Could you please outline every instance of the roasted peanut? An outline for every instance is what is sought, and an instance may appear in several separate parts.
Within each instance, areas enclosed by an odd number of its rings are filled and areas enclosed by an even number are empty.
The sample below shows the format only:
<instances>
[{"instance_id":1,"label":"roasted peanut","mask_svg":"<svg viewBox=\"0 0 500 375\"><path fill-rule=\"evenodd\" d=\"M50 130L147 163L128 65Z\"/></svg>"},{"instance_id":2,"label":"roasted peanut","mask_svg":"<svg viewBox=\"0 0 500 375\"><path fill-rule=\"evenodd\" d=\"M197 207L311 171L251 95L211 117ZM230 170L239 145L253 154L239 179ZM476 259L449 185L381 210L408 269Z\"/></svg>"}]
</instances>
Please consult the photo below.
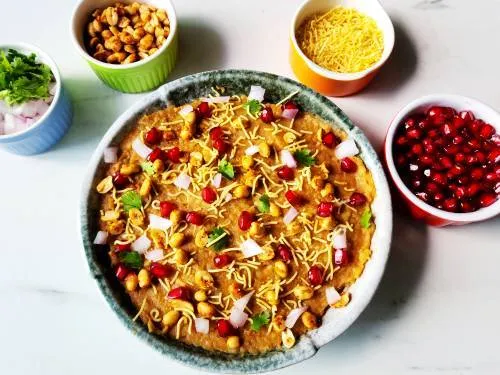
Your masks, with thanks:
<instances>
[{"instance_id":1,"label":"roasted peanut","mask_svg":"<svg viewBox=\"0 0 500 375\"><path fill-rule=\"evenodd\" d=\"M231 281L228 287L228 289L229 293L235 298L239 298L243 296L242 286L235 281Z\"/></svg>"},{"instance_id":2,"label":"roasted peanut","mask_svg":"<svg viewBox=\"0 0 500 375\"><path fill-rule=\"evenodd\" d=\"M138 274L138 284L140 288L143 288L147 287L151 284L151 280L150 275L148 270L143 268L143 269L140 270Z\"/></svg>"},{"instance_id":3,"label":"roasted peanut","mask_svg":"<svg viewBox=\"0 0 500 375\"><path fill-rule=\"evenodd\" d=\"M184 240L185 236L183 233L179 232L177 232L172 235L169 241L169 245L173 248L177 248L182 245L182 244Z\"/></svg>"},{"instance_id":4,"label":"roasted peanut","mask_svg":"<svg viewBox=\"0 0 500 375\"><path fill-rule=\"evenodd\" d=\"M154 38L151 34L147 34L143 36L139 42L139 48L143 50L147 50L151 48L153 44Z\"/></svg>"},{"instance_id":5,"label":"roasted peanut","mask_svg":"<svg viewBox=\"0 0 500 375\"><path fill-rule=\"evenodd\" d=\"M111 63L120 63L124 61L126 59L127 55L125 52L116 52L107 57L106 62Z\"/></svg>"},{"instance_id":6,"label":"roasted peanut","mask_svg":"<svg viewBox=\"0 0 500 375\"><path fill-rule=\"evenodd\" d=\"M291 329L287 328L286 330L282 332L282 340L283 346L287 349L289 349L293 347L296 341L293 333Z\"/></svg>"},{"instance_id":7,"label":"roasted peanut","mask_svg":"<svg viewBox=\"0 0 500 375\"><path fill-rule=\"evenodd\" d=\"M286 278L288 274L288 270L287 265L281 260L279 260L275 262L273 267L275 275L277 276L281 279L282 279Z\"/></svg>"},{"instance_id":8,"label":"roasted peanut","mask_svg":"<svg viewBox=\"0 0 500 375\"><path fill-rule=\"evenodd\" d=\"M108 24L112 26L117 25L118 23L119 18L118 13L115 8L109 7L107 8L106 19Z\"/></svg>"},{"instance_id":9,"label":"roasted peanut","mask_svg":"<svg viewBox=\"0 0 500 375\"><path fill-rule=\"evenodd\" d=\"M207 296L205 291L203 290L197 290L194 295L194 299L199 302L203 302L207 300Z\"/></svg>"},{"instance_id":10,"label":"roasted peanut","mask_svg":"<svg viewBox=\"0 0 500 375\"><path fill-rule=\"evenodd\" d=\"M167 327L170 327L177 323L180 317L180 312L175 310L171 310L164 314L162 320L163 325Z\"/></svg>"},{"instance_id":11,"label":"roasted peanut","mask_svg":"<svg viewBox=\"0 0 500 375\"><path fill-rule=\"evenodd\" d=\"M210 318L214 316L216 312L216 311L215 307L211 304L207 302L199 302L197 305L197 311L200 316L204 318Z\"/></svg>"},{"instance_id":12,"label":"roasted peanut","mask_svg":"<svg viewBox=\"0 0 500 375\"><path fill-rule=\"evenodd\" d=\"M270 156L270 147L267 143L263 142L262 142L258 145L259 149L259 155L266 158Z\"/></svg>"},{"instance_id":13,"label":"roasted peanut","mask_svg":"<svg viewBox=\"0 0 500 375\"><path fill-rule=\"evenodd\" d=\"M330 197L334 198L333 197L334 189L332 184L330 183L326 183L322 189L321 188L320 194L323 198Z\"/></svg>"},{"instance_id":14,"label":"roasted peanut","mask_svg":"<svg viewBox=\"0 0 500 375\"><path fill-rule=\"evenodd\" d=\"M189 260L189 256L187 252L181 249L177 249L175 252L174 257L174 259L177 265L182 265L186 264Z\"/></svg>"},{"instance_id":15,"label":"roasted peanut","mask_svg":"<svg viewBox=\"0 0 500 375\"><path fill-rule=\"evenodd\" d=\"M89 46L92 48L96 48L96 47L100 42L99 38L95 37L93 37L89 42Z\"/></svg>"},{"instance_id":16,"label":"roasted peanut","mask_svg":"<svg viewBox=\"0 0 500 375\"><path fill-rule=\"evenodd\" d=\"M150 178L146 178L143 182L139 190L139 195L142 197L147 197L150 193L152 186L152 182Z\"/></svg>"},{"instance_id":17,"label":"roasted peanut","mask_svg":"<svg viewBox=\"0 0 500 375\"><path fill-rule=\"evenodd\" d=\"M302 322L306 328L311 329L317 328L318 325L317 318L315 315L308 311L307 311L302 314L301 319Z\"/></svg>"},{"instance_id":18,"label":"roasted peanut","mask_svg":"<svg viewBox=\"0 0 500 375\"><path fill-rule=\"evenodd\" d=\"M118 221L111 222L108 226L107 228L109 233L113 235L118 235L124 232L125 230L125 221L123 220L116 220Z\"/></svg>"},{"instance_id":19,"label":"roasted peanut","mask_svg":"<svg viewBox=\"0 0 500 375\"><path fill-rule=\"evenodd\" d=\"M195 245L199 247L205 247L208 241L208 235L203 227L196 233L195 238Z\"/></svg>"},{"instance_id":20,"label":"roasted peanut","mask_svg":"<svg viewBox=\"0 0 500 375\"><path fill-rule=\"evenodd\" d=\"M190 164L196 167L198 167L202 165L203 163L203 156L201 152L193 151L195 152L191 152L189 156L189 160Z\"/></svg>"},{"instance_id":21,"label":"roasted peanut","mask_svg":"<svg viewBox=\"0 0 500 375\"><path fill-rule=\"evenodd\" d=\"M115 26L110 26L109 30L111 31L114 36L120 36L120 30Z\"/></svg>"},{"instance_id":22,"label":"roasted peanut","mask_svg":"<svg viewBox=\"0 0 500 375\"><path fill-rule=\"evenodd\" d=\"M248 186L244 185L237 185L233 190L233 194L235 198L245 198L249 196L250 192L250 190Z\"/></svg>"},{"instance_id":23,"label":"roasted peanut","mask_svg":"<svg viewBox=\"0 0 500 375\"><path fill-rule=\"evenodd\" d=\"M200 270L196 271L194 280L196 285L201 289L206 290L212 288L214 284L214 280L212 275L207 271L203 270Z\"/></svg>"},{"instance_id":24,"label":"roasted peanut","mask_svg":"<svg viewBox=\"0 0 500 375\"><path fill-rule=\"evenodd\" d=\"M265 261L272 260L275 256L274 250L273 250L271 246L263 246L262 248L263 252L257 256L260 261Z\"/></svg>"},{"instance_id":25,"label":"roasted peanut","mask_svg":"<svg viewBox=\"0 0 500 375\"><path fill-rule=\"evenodd\" d=\"M138 58L136 54L135 53L131 53L126 59L122 61L122 64L126 64L131 63L138 61Z\"/></svg>"},{"instance_id":26,"label":"roasted peanut","mask_svg":"<svg viewBox=\"0 0 500 375\"><path fill-rule=\"evenodd\" d=\"M176 209L174 209L170 214L169 218L172 222L174 225L179 223L181 221L182 217L182 213L180 210Z\"/></svg>"},{"instance_id":27,"label":"roasted peanut","mask_svg":"<svg viewBox=\"0 0 500 375\"><path fill-rule=\"evenodd\" d=\"M300 300L306 300L312 298L314 292L312 288L308 286L298 285L293 289L293 293L296 298Z\"/></svg>"},{"instance_id":28,"label":"roasted peanut","mask_svg":"<svg viewBox=\"0 0 500 375\"><path fill-rule=\"evenodd\" d=\"M235 351L240 348L240 340L238 336L231 336L227 338L227 340L226 345L227 343L227 348L231 351Z\"/></svg>"},{"instance_id":29,"label":"roasted peanut","mask_svg":"<svg viewBox=\"0 0 500 375\"><path fill-rule=\"evenodd\" d=\"M319 176L314 176L311 181L311 185L315 190L319 190L323 188L325 184L325 182L323 178Z\"/></svg>"},{"instance_id":30,"label":"roasted peanut","mask_svg":"<svg viewBox=\"0 0 500 375\"><path fill-rule=\"evenodd\" d=\"M252 222L252 223L249 229L249 235L255 237L259 237L263 235L264 234L264 230L263 225L257 222Z\"/></svg>"},{"instance_id":31,"label":"roasted peanut","mask_svg":"<svg viewBox=\"0 0 500 375\"><path fill-rule=\"evenodd\" d=\"M165 165L164 167L164 162L160 159L156 159L153 163L153 167L156 173L161 173L164 171Z\"/></svg>"},{"instance_id":32,"label":"roasted peanut","mask_svg":"<svg viewBox=\"0 0 500 375\"><path fill-rule=\"evenodd\" d=\"M118 36L114 35L108 39L105 40L104 45L105 48L114 52L118 52L120 51L122 47L122 43L119 38Z\"/></svg>"},{"instance_id":33,"label":"roasted peanut","mask_svg":"<svg viewBox=\"0 0 500 375\"><path fill-rule=\"evenodd\" d=\"M118 219L120 215L120 213L114 210L108 210L107 212L106 210L103 216L101 216L101 220L105 222L114 221Z\"/></svg>"},{"instance_id":34,"label":"roasted peanut","mask_svg":"<svg viewBox=\"0 0 500 375\"><path fill-rule=\"evenodd\" d=\"M272 290L268 290L264 295L265 300L271 305L273 305L273 306L278 304L279 300L276 295L276 293Z\"/></svg>"},{"instance_id":35,"label":"roasted peanut","mask_svg":"<svg viewBox=\"0 0 500 375\"><path fill-rule=\"evenodd\" d=\"M112 190L113 188L112 176L108 176L102 180L97 186L96 188L97 192L101 194L105 194Z\"/></svg>"},{"instance_id":36,"label":"roasted peanut","mask_svg":"<svg viewBox=\"0 0 500 375\"><path fill-rule=\"evenodd\" d=\"M252 187L255 179L257 176L255 171L251 169L250 168L242 177L242 182L247 186Z\"/></svg>"},{"instance_id":37,"label":"roasted peanut","mask_svg":"<svg viewBox=\"0 0 500 375\"><path fill-rule=\"evenodd\" d=\"M249 155L244 155L241 160L242 168L249 170L254 164L254 161L253 156Z\"/></svg>"},{"instance_id":38,"label":"roasted peanut","mask_svg":"<svg viewBox=\"0 0 500 375\"><path fill-rule=\"evenodd\" d=\"M129 163L127 164L123 164L120 169L120 173L125 175L128 176L132 175L139 172L141 169L139 164L135 163Z\"/></svg>"},{"instance_id":39,"label":"roasted peanut","mask_svg":"<svg viewBox=\"0 0 500 375\"><path fill-rule=\"evenodd\" d=\"M125 278L125 286L126 290L130 292L136 290L138 285L138 278L136 274L134 273L129 273Z\"/></svg>"},{"instance_id":40,"label":"roasted peanut","mask_svg":"<svg viewBox=\"0 0 500 375\"><path fill-rule=\"evenodd\" d=\"M285 142L285 143L289 144L293 143L296 139L296 135L295 134L291 132L288 132L284 134L283 139Z\"/></svg>"},{"instance_id":41,"label":"roasted peanut","mask_svg":"<svg viewBox=\"0 0 500 375\"><path fill-rule=\"evenodd\" d=\"M280 207L276 205L277 204L271 202L270 205L269 210L269 214L273 217L280 217L281 215L281 211Z\"/></svg>"},{"instance_id":42,"label":"roasted peanut","mask_svg":"<svg viewBox=\"0 0 500 375\"><path fill-rule=\"evenodd\" d=\"M139 209L135 208L131 208L128 212L129 218L132 223L132 224L140 226L144 224L144 217L142 213Z\"/></svg>"}]
</instances>

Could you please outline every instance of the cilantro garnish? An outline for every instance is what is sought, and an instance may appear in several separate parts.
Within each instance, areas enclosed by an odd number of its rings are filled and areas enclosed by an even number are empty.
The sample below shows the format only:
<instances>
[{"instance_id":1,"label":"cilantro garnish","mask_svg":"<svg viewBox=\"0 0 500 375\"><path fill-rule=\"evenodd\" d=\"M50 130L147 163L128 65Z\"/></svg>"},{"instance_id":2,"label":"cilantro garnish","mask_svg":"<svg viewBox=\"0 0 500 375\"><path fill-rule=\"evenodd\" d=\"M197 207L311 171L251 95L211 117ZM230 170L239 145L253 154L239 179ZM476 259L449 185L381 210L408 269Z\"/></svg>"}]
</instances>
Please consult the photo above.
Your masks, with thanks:
<instances>
[{"instance_id":1,"label":"cilantro garnish","mask_svg":"<svg viewBox=\"0 0 500 375\"><path fill-rule=\"evenodd\" d=\"M316 160L315 159L315 158L311 156L311 152L309 150L301 149L303 150L298 150L294 152L293 156L301 166L310 166L314 164Z\"/></svg>"},{"instance_id":2,"label":"cilantro garnish","mask_svg":"<svg viewBox=\"0 0 500 375\"><path fill-rule=\"evenodd\" d=\"M262 105L258 100L254 99L247 101L243 106L251 115L256 116L260 113L262 106Z\"/></svg>"},{"instance_id":3,"label":"cilantro garnish","mask_svg":"<svg viewBox=\"0 0 500 375\"><path fill-rule=\"evenodd\" d=\"M221 160L219 164L218 171L225 177L229 179L233 179L235 175L235 173L233 165L226 160Z\"/></svg>"},{"instance_id":4,"label":"cilantro garnish","mask_svg":"<svg viewBox=\"0 0 500 375\"><path fill-rule=\"evenodd\" d=\"M271 313L267 310L253 316L252 319L251 329L256 332L258 331L264 326L270 323Z\"/></svg>"},{"instance_id":5,"label":"cilantro garnish","mask_svg":"<svg viewBox=\"0 0 500 375\"><path fill-rule=\"evenodd\" d=\"M129 268L136 269L141 269L143 265L143 260L140 254L134 251L125 251L127 252L122 252L118 253L118 255L120 262L124 265Z\"/></svg>"},{"instance_id":6,"label":"cilantro garnish","mask_svg":"<svg viewBox=\"0 0 500 375\"><path fill-rule=\"evenodd\" d=\"M266 193L258 199L256 203L256 207L258 208L259 212L264 213L268 213L270 210L270 203L269 198Z\"/></svg>"},{"instance_id":7,"label":"cilantro garnish","mask_svg":"<svg viewBox=\"0 0 500 375\"><path fill-rule=\"evenodd\" d=\"M36 55L33 53L29 55L25 55L10 48L6 53L0 50L0 100L4 100L9 105L21 104L33 100L44 99L49 97L49 86L53 79L53 75L49 67L45 64L36 62Z\"/></svg>"},{"instance_id":8,"label":"cilantro garnish","mask_svg":"<svg viewBox=\"0 0 500 375\"><path fill-rule=\"evenodd\" d=\"M218 251L222 250L227 247L229 239L227 233L224 229L220 227L215 227L211 232L208 237L207 247L212 247L213 250Z\"/></svg>"},{"instance_id":9,"label":"cilantro garnish","mask_svg":"<svg viewBox=\"0 0 500 375\"><path fill-rule=\"evenodd\" d=\"M136 191L132 190L130 190L121 196L121 202L122 200L124 210L127 212L131 209L134 208L140 209L142 205L141 197L139 195Z\"/></svg>"},{"instance_id":10,"label":"cilantro garnish","mask_svg":"<svg viewBox=\"0 0 500 375\"><path fill-rule=\"evenodd\" d=\"M371 209L366 209L360 218L360 224L362 228L369 228L371 222L372 214L370 210Z\"/></svg>"},{"instance_id":11,"label":"cilantro garnish","mask_svg":"<svg viewBox=\"0 0 500 375\"><path fill-rule=\"evenodd\" d=\"M140 164L140 165L142 169L146 174L150 176L154 175L156 171L155 170L153 163L149 161L145 161Z\"/></svg>"}]
</instances>

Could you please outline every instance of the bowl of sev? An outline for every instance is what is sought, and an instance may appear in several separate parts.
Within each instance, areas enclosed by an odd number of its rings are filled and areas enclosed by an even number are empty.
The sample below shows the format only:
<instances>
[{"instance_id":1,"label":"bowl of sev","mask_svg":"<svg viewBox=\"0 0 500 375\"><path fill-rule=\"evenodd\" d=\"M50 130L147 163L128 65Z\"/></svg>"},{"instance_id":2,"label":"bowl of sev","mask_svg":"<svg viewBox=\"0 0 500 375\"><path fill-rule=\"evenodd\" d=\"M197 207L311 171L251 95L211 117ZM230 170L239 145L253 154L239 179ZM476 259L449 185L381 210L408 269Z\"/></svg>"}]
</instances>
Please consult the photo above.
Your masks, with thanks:
<instances>
[{"instance_id":1,"label":"bowl of sev","mask_svg":"<svg viewBox=\"0 0 500 375\"><path fill-rule=\"evenodd\" d=\"M391 54L394 44L394 30L392 22L380 3L376 0L307 0L299 7L292 20L290 30L290 64L295 75L304 84L327 96L347 96L358 92L368 85Z\"/></svg>"}]
</instances>

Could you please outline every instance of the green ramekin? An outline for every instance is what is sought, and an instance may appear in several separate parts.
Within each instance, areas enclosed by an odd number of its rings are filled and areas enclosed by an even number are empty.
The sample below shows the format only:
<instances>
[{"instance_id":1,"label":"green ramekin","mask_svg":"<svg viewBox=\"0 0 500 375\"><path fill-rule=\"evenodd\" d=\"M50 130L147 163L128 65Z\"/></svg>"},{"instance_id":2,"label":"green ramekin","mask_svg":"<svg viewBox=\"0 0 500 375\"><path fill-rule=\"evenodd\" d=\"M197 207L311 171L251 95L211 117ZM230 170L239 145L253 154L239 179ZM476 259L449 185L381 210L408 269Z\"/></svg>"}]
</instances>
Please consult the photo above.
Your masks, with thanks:
<instances>
[{"instance_id":1,"label":"green ramekin","mask_svg":"<svg viewBox=\"0 0 500 375\"><path fill-rule=\"evenodd\" d=\"M84 45L84 31L90 18L92 11L98 8L105 8L114 4L115 0L81 0L74 10L71 22L71 30L73 42L78 52L88 63L96 75L107 85L116 90L127 93L137 93L150 91L165 83L176 62L178 51L178 30L175 10L170 0L149 0L140 2L152 5L160 9L165 9L170 21L170 33L166 41L157 52L147 58L134 63L121 65L101 62L88 54ZM123 3L132 3L132 0L122 0Z\"/></svg>"}]
</instances>

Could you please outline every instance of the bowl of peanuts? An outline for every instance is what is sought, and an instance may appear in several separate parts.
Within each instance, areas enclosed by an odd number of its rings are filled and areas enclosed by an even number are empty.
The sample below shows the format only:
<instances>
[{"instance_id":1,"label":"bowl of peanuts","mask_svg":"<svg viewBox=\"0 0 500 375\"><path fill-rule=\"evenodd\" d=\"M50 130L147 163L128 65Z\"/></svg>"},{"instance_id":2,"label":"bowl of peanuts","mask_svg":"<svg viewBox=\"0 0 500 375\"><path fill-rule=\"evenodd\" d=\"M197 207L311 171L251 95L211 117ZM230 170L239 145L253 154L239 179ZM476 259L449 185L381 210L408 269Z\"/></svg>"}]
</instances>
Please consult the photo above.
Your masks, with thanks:
<instances>
[{"instance_id":1,"label":"bowl of peanuts","mask_svg":"<svg viewBox=\"0 0 500 375\"><path fill-rule=\"evenodd\" d=\"M136 93L150 91L165 83L177 60L178 40L177 21L174 8L170 0L147 0L141 3L127 0L117 2L110 0L81 0L74 10L71 22L72 39L77 50L88 63L97 76L107 85L116 90L127 93Z\"/></svg>"}]
</instances>

